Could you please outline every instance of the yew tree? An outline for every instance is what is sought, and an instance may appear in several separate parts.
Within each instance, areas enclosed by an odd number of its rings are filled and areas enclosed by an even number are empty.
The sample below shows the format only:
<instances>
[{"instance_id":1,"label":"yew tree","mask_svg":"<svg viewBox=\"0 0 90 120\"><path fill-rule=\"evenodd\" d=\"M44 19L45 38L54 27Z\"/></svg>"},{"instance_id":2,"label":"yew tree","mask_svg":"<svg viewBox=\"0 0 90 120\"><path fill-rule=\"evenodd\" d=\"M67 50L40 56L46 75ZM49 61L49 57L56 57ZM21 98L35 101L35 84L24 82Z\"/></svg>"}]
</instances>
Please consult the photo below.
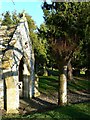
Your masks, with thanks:
<instances>
[{"instance_id":1,"label":"yew tree","mask_svg":"<svg viewBox=\"0 0 90 120\"><path fill-rule=\"evenodd\" d=\"M85 30L87 24L89 24L85 21L87 17L88 16L84 14L85 12L85 10L88 5L88 3L83 3L61 2L52 2L51 4L47 4L47 2L44 2L42 6L43 11L44 13L44 17L45 23L47 26L47 38L49 45L50 49L52 52L54 59L55 59L58 66L59 72L60 73L59 80L58 100L58 105L63 105L67 104L67 68L70 63L71 59L73 56L74 52L78 50L79 48L80 43L85 39Z\"/></svg>"},{"instance_id":2,"label":"yew tree","mask_svg":"<svg viewBox=\"0 0 90 120\"><path fill-rule=\"evenodd\" d=\"M79 46L80 50L81 51L76 51L74 60L73 61L74 66L76 66L80 68L85 68L89 70L90 70L90 61L89 63L90 59L90 1L88 4L84 4L85 8L83 14L84 18L82 18L86 20L84 21L88 24L84 25L87 27L85 27L85 31L84 34L85 32L85 37L81 43L80 48ZM85 17L86 16L88 17Z\"/></svg>"}]
</instances>

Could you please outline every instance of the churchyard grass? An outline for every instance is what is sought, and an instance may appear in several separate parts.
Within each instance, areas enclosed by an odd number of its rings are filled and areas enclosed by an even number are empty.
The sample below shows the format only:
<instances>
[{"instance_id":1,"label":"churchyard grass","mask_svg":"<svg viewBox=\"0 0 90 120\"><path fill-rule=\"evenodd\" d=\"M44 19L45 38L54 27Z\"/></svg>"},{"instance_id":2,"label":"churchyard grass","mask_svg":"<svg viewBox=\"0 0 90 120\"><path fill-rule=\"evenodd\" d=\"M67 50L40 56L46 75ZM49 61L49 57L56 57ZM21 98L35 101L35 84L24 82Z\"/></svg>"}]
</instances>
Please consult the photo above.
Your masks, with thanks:
<instances>
[{"instance_id":1,"label":"churchyard grass","mask_svg":"<svg viewBox=\"0 0 90 120\"><path fill-rule=\"evenodd\" d=\"M31 120L29 119L34 120L44 119L47 120L45 119L49 120L47 119L56 120L89 120L90 118L90 103L80 103L78 104L74 104L62 107L58 107L53 109L54 110L45 111L47 112L43 112L37 113L39 112L35 113L26 115L12 115L4 116L2 120L16 120L20 119L21 120L21 119L26 120Z\"/></svg>"},{"instance_id":2,"label":"churchyard grass","mask_svg":"<svg viewBox=\"0 0 90 120\"><path fill-rule=\"evenodd\" d=\"M3 119L1 120L16 120L20 119L25 120L31 120L29 119L34 120L42 119L49 120L47 119L56 120L89 120L90 118L90 101L86 102L82 102L80 103L68 104L68 105L63 107L59 106L56 107L51 110L47 110L43 112L37 112L28 114L20 115L7 115L3 116ZM44 94L50 97L52 95L57 92L58 92L58 77L57 75L53 76L53 74L49 76L39 76L39 91ZM68 81L67 86L68 84L68 90L69 90L74 93L76 92L77 94L77 91L86 93L90 94L89 93L90 80L88 79L87 79L80 77L73 77L75 78L71 81ZM55 74L57 73L55 72L54 72Z\"/></svg>"}]
</instances>

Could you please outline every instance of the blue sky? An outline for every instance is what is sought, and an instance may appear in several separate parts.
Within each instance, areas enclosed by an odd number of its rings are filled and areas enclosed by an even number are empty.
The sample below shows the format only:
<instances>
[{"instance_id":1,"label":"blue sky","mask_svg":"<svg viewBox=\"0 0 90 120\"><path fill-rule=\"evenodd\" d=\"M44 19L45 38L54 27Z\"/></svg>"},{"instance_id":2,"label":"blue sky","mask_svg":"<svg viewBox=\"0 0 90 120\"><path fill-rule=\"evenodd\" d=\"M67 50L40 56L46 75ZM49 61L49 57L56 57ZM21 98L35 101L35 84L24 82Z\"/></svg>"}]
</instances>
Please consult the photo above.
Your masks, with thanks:
<instances>
[{"instance_id":1,"label":"blue sky","mask_svg":"<svg viewBox=\"0 0 90 120\"><path fill-rule=\"evenodd\" d=\"M18 12L22 12L24 9L30 16L31 14L32 18L38 26L39 27L42 22L43 24L44 19L43 18L43 12L41 8L41 7L43 0L0 0L0 14L5 12L6 11L14 12L12 11L16 10ZM14 1L14 5L13 2L12 1ZM50 0L46 0L48 1Z\"/></svg>"}]
</instances>

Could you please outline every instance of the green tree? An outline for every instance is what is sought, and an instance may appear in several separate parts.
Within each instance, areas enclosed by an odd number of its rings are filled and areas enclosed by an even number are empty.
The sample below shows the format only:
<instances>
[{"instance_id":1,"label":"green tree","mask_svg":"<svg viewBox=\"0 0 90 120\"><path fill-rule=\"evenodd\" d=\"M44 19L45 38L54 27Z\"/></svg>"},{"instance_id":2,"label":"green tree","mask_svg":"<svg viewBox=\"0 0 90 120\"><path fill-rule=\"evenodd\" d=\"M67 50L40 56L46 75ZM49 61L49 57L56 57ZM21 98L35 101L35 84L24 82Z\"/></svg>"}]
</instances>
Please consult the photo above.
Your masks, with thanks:
<instances>
[{"instance_id":1,"label":"green tree","mask_svg":"<svg viewBox=\"0 0 90 120\"><path fill-rule=\"evenodd\" d=\"M45 43L46 44L45 38L43 38L42 34L41 37L38 31L37 33L37 26L36 26L34 21L33 20L30 15L26 14L26 16L28 23L30 33L30 37L32 41L33 45L34 52L35 56L35 72L38 74L40 72L40 68L43 69L43 67L46 62L46 53L47 53L46 49L45 45L46 47ZM41 26L40 30L42 28Z\"/></svg>"},{"instance_id":2,"label":"green tree","mask_svg":"<svg viewBox=\"0 0 90 120\"><path fill-rule=\"evenodd\" d=\"M45 57L44 68L48 68L47 69L51 67L53 69L55 67L56 63L51 53L51 51L49 47L50 47L47 41L47 27L45 23L44 23L40 25L40 28L38 28L38 36L40 40L43 44L46 52L44 53L46 53Z\"/></svg>"},{"instance_id":3,"label":"green tree","mask_svg":"<svg viewBox=\"0 0 90 120\"><path fill-rule=\"evenodd\" d=\"M44 14L45 23L46 23L48 29L47 30L47 36L48 42L54 57L57 63L59 70L60 74L59 85L58 104L60 105L64 105L67 104L67 70L68 64L69 64L74 53L79 47L80 42L85 38L85 28L87 24L85 21L86 17L87 18L86 14L84 17L83 14L83 13L85 9L85 5L87 6L88 3L65 3L67 2L62 3L56 2L52 2L52 4L47 4L47 2L44 2L42 7Z\"/></svg>"},{"instance_id":4,"label":"green tree","mask_svg":"<svg viewBox=\"0 0 90 120\"><path fill-rule=\"evenodd\" d=\"M48 57L48 45L46 37L46 34L45 34L47 30L47 29L44 23L43 22L40 26L40 28L38 28L38 33L37 31L38 36L38 40L39 38L41 45L42 43L43 49L43 54L42 52L43 57L42 62L39 64L42 64L43 68L43 71L44 75L47 75L47 71Z\"/></svg>"},{"instance_id":5,"label":"green tree","mask_svg":"<svg viewBox=\"0 0 90 120\"><path fill-rule=\"evenodd\" d=\"M6 11L6 12L3 19L2 24L2 25L6 25L9 26L13 24L13 22L11 18L10 12L8 11Z\"/></svg>"},{"instance_id":6,"label":"green tree","mask_svg":"<svg viewBox=\"0 0 90 120\"><path fill-rule=\"evenodd\" d=\"M72 63L73 63L74 66L80 68L85 68L90 69L90 61L89 63L90 57L90 46L89 48L90 44L90 31L89 33L90 29L90 12L89 7L90 9L90 3L86 4L88 3L84 3L84 10L82 14L84 22L86 23L84 33L85 31L85 37L81 42L79 48L79 50L74 53L74 57L75 56Z\"/></svg>"},{"instance_id":7,"label":"green tree","mask_svg":"<svg viewBox=\"0 0 90 120\"><path fill-rule=\"evenodd\" d=\"M13 13L12 11L12 16L13 24L17 25L19 22L19 16L15 10Z\"/></svg>"},{"instance_id":8,"label":"green tree","mask_svg":"<svg viewBox=\"0 0 90 120\"><path fill-rule=\"evenodd\" d=\"M81 52L80 57L81 64L84 68L85 67L90 70L90 61L89 63L90 57L90 1L88 4L84 4L85 8L83 14L85 21L87 24L85 28L85 38L82 43L81 51L79 52ZM86 16L88 17L85 17Z\"/></svg>"}]
</instances>

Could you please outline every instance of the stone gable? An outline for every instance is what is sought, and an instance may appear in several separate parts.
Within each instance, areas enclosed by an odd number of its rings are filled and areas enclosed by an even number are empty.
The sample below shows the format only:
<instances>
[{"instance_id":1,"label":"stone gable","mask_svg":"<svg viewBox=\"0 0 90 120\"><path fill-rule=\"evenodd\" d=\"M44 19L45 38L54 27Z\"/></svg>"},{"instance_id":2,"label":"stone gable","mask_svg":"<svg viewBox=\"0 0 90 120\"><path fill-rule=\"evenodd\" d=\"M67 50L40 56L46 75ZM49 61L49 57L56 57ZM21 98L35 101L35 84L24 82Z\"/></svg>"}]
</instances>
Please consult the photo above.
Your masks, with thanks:
<instances>
[{"instance_id":1,"label":"stone gable","mask_svg":"<svg viewBox=\"0 0 90 120\"><path fill-rule=\"evenodd\" d=\"M23 16L20 21L20 23L16 26L11 26L9 27L5 26L1 26L0 29L0 104L1 102L0 107L6 109L8 113L13 111L14 112L18 112L17 110L19 106L19 98L22 97L29 98L27 99L32 98L33 95L34 97L34 54L32 49L32 45L31 41L29 37L29 31L27 21L25 17L26 16Z\"/></svg>"}]
</instances>

